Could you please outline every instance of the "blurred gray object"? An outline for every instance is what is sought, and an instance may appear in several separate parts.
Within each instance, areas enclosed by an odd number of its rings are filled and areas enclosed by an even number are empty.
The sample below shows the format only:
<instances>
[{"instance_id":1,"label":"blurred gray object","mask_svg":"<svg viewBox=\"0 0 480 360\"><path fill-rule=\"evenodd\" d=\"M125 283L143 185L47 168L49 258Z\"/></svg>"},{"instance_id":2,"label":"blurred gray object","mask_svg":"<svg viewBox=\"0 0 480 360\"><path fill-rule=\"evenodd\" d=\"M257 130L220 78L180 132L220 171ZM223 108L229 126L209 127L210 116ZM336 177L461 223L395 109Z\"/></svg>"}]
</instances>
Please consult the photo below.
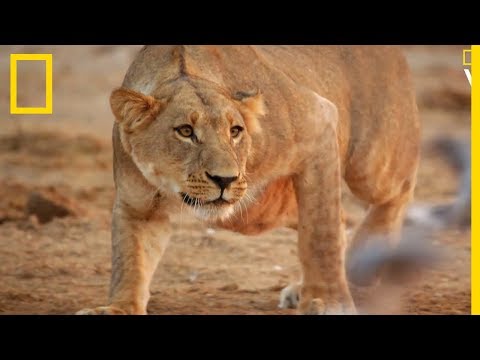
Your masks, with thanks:
<instances>
[{"instance_id":1,"label":"blurred gray object","mask_svg":"<svg viewBox=\"0 0 480 360\"><path fill-rule=\"evenodd\" d=\"M432 143L432 149L440 154L460 177L459 185L456 198L452 203L437 205L413 205L407 210L406 223L397 247L391 246L388 240L381 237L373 238L363 247L351 254L348 263L349 278L356 284L365 285L369 284L381 274L384 281L398 284L408 279L417 271L423 268L429 268L446 259L445 255L433 247L432 239L438 230L449 229L469 230L471 223L471 150L469 141L461 141L449 138L439 138Z\"/></svg>"}]
</instances>

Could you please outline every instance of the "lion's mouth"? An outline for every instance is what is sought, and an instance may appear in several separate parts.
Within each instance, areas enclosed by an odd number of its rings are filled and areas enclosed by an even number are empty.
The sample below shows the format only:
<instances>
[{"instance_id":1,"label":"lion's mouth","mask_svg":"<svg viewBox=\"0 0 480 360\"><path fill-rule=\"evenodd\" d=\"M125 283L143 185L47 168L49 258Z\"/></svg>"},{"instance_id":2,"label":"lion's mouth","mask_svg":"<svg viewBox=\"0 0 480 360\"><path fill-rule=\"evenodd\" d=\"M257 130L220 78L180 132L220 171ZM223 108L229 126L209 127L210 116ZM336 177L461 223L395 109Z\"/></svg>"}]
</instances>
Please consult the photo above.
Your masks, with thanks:
<instances>
[{"instance_id":1,"label":"lion's mouth","mask_svg":"<svg viewBox=\"0 0 480 360\"><path fill-rule=\"evenodd\" d=\"M221 196L218 198L214 200L210 201L204 201L200 199L192 197L185 193L180 193L183 202L193 207L198 206L210 205L221 206L231 205L230 203Z\"/></svg>"}]
</instances>

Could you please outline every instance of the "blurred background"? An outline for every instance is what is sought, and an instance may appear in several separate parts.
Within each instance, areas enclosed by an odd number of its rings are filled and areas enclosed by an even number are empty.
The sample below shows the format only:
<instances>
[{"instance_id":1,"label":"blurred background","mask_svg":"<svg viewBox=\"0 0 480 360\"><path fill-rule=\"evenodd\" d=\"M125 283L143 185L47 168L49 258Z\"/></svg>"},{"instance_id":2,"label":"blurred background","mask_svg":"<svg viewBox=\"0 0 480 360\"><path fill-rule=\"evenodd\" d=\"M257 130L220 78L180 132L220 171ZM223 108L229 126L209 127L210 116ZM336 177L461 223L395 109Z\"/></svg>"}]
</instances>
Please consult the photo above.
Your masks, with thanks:
<instances>
[{"instance_id":1,"label":"blurred background","mask_svg":"<svg viewBox=\"0 0 480 360\"><path fill-rule=\"evenodd\" d=\"M0 51L0 314L70 314L86 307L104 305L107 300L110 271L110 215L114 193L112 171L111 127L113 121L108 102L110 91L121 84L124 75L140 46L1 46ZM184 214L182 221L174 219L174 236L153 281L148 312L162 314L289 314L295 311L277 309L279 291L290 282L299 279L295 231L280 229L258 236L249 237L210 228ZM442 136L468 140L470 136L470 86L463 71L462 51L470 46L402 46L414 75L423 130L424 149L418 176L415 202L437 204L452 200L456 195L458 177L440 156L425 146L433 139ZM395 312L413 314L470 314L470 233L456 230L445 230L436 235L433 244L447 250L451 259L441 267L424 272L395 295ZM10 53L53 53L53 115L9 115ZM23 61L18 67L18 106L42 106L45 101L45 72L43 64ZM350 228L361 220L364 208L344 188L344 197ZM352 289L358 306L367 308L370 300L368 290ZM382 312L381 306L368 311Z\"/></svg>"}]
</instances>

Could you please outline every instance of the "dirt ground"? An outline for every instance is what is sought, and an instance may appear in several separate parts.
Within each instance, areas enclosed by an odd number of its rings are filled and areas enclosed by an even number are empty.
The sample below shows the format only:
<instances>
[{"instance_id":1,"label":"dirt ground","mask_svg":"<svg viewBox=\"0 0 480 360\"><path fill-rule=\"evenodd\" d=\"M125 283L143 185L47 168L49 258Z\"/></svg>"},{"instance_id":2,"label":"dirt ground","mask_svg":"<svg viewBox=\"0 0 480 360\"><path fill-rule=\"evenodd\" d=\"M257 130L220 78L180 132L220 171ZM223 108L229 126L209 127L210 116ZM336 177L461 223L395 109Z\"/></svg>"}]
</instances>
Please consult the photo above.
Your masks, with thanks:
<instances>
[{"instance_id":1,"label":"dirt ground","mask_svg":"<svg viewBox=\"0 0 480 360\"><path fill-rule=\"evenodd\" d=\"M12 46L0 48L0 314L71 314L83 308L104 305L107 299L110 271L110 212L114 195L110 133L113 119L108 106L108 97L112 88L119 85L139 46ZM148 311L152 314L294 314L293 310L277 309L279 290L298 277L296 232L286 229L279 229L259 236L249 237L207 227L194 219L185 217L174 221L174 236L153 281ZM377 290L353 289L354 298L364 313L445 314L470 314L470 232L444 231L435 238L434 245L448 250L451 259L441 267L421 273L415 281L389 293L389 305L379 304L386 296L375 298ZM409 46L404 48L414 74L422 120L424 144L441 134L462 138L470 138L470 88L462 67L462 46ZM54 115L9 115L9 53L54 53ZM436 203L451 200L455 193L458 179L438 156L426 151L421 162L415 201ZM44 81L35 64L23 64L19 70L18 89L20 105L41 104L44 100ZM46 194L72 210L71 215L40 223L34 215L26 216L27 210L32 208L32 192ZM364 208L345 191L345 203L354 224L359 222ZM393 300L393 310L387 310Z\"/></svg>"}]
</instances>

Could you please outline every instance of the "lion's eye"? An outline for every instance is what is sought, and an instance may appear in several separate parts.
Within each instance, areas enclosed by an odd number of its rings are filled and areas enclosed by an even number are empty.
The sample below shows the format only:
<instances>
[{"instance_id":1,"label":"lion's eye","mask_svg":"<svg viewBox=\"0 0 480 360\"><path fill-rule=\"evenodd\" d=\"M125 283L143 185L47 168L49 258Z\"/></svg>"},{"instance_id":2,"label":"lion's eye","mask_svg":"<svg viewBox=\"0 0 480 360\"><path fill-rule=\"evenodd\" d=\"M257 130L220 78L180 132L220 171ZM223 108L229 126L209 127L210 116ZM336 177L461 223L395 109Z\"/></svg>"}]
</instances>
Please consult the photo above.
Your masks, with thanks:
<instances>
[{"instance_id":1,"label":"lion's eye","mask_svg":"<svg viewBox=\"0 0 480 360\"><path fill-rule=\"evenodd\" d=\"M243 130L244 129L240 126L235 126L231 128L230 131L232 138L235 138L239 136L239 135Z\"/></svg>"},{"instance_id":2,"label":"lion's eye","mask_svg":"<svg viewBox=\"0 0 480 360\"><path fill-rule=\"evenodd\" d=\"M193 129L190 125L183 125L176 128L175 129L176 132L182 136L185 137L189 138L190 137L194 134Z\"/></svg>"}]
</instances>

